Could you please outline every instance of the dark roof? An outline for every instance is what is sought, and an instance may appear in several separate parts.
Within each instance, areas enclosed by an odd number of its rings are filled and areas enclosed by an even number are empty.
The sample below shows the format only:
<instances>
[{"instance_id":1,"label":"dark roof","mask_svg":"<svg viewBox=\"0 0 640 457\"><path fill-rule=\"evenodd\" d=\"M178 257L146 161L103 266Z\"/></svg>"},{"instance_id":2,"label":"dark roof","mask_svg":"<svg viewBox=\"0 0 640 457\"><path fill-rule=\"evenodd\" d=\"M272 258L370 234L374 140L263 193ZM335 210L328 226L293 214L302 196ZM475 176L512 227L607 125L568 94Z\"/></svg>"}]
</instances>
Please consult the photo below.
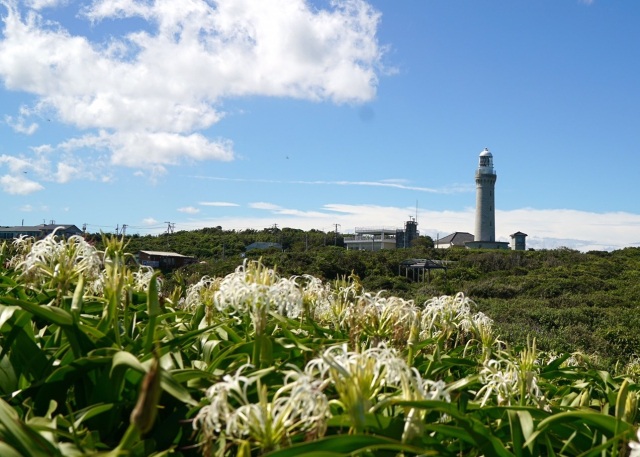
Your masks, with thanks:
<instances>
[{"instance_id":1,"label":"dark roof","mask_svg":"<svg viewBox=\"0 0 640 457\"><path fill-rule=\"evenodd\" d=\"M447 236L436 241L437 244L449 244L459 246L464 246L464 243L471 241L474 241L474 236L467 232L455 232Z\"/></svg>"},{"instance_id":2,"label":"dark roof","mask_svg":"<svg viewBox=\"0 0 640 457\"><path fill-rule=\"evenodd\" d=\"M522 232L518 231L519 232L516 232L510 235L511 237L520 236L528 236L528 235Z\"/></svg>"},{"instance_id":3,"label":"dark roof","mask_svg":"<svg viewBox=\"0 0 640 457\"><path fill-rule=\"evenodd\" d=\"M414 268L437 269L446 269L445 261L438 260L424 259L408 259L401 262L401 266L407 268Z\"/></svg>"},{"instance_id":4,"label":"dark roof","mask_svg":"<svg viewBox=\"0 0 640 457\"><path fill-rule=\"evenodd\" d=\"M254 242L245 248L247 251L255 249L267 249L271 248L282 249L282 247L280 243L268 242Z\"/></svg>"},{"instance_id":5,"label":"dark roof","mask_svg":"<svg viewBox=\"0 0 640 457\"><path fill-rule=\"evenodd\" d=\"M37 232L50 233L59 228L66 233L83 233L80 229L74 225L70 224L43 224L35 226L8 226L0 227L0 232Z\"/></svg>"}]
</instances>

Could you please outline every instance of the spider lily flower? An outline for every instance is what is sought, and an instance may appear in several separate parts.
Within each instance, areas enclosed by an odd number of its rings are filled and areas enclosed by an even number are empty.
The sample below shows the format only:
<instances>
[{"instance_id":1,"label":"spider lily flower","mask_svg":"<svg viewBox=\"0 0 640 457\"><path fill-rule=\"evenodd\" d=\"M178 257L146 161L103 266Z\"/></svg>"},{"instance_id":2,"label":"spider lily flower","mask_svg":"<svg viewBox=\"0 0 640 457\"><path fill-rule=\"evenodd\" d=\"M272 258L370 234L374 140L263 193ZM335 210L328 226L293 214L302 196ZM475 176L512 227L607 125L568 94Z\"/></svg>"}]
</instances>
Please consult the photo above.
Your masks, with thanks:
<instances>
[{"instance_id":1,"label":"spider lily flower","mask_svg":"<svg viewBox=\"0 0 640 457\"><path fill-rule=\"evenodd\" d=\"M322 316L326 314L329 308L330 300L329 302L330 291L329 286L320 279L311 275L304 275L299 278L303 281L302 291L303 315L312 320L320 320Z\"/></svg>"},{"instance_id":2,"label":"spider lily flower","mask_svg":"<svg viewBox=\"0 0 640 457\"><path fill-rule=\"evenodd\" d=\"M101 269L101 261L98 251L80 236L74 235L66 239L56 237L57 228L53 233L38 241L27 238L20 238L14 242L20 252L16 269L21 272L22 278L29 282L42 286L57 288L60 295L68 291L81 274L89 281L93 280L99 276Z\"/></svg>"},{"instance_id":3,"label":"spider lily flower","mask_svg":"<svg viewBox=\"0 0 640 457\"><path fill-rule=\"evenodd\" d=\"M410 338L411 329L419 313L412 300L407 301L397 297L383 298L379 292L378 294L372 297L368 294L364 294L362 298L364 303L363 308L358 314L358 318L359 326L362 330L363 334L372 339L371 346L375 346L382 342L392 342L404 346Z\"/></svg>"},{"instance_id":4,"label":"spider lily flower","mask_svg":"<svg viewBox=\"0 0 640 457\"><path fill-rule=\"evenodd\" d=\"M480 372L480 380L484 385L476 394L476 399L482 397L481 406L484 407L491 397L495 397L498 405L511 405L511 401L517 397L520 391L518 373L514 364L509 361L500 361L492 359L485 363Z\"/></svg>"},{"instance_id":5,"label":"spider lily flower","mask_svg":"<svg viewBox=\"0 0 640 457\"><path fill-rule=\"evenodd\" d=\"M311 377L321 379L324 384L334 386L339 398L334 402L349 415L353 425L350 431L361 432L365 427L365 415L374 412L386 404L381 400L392 397L407 400L420 400L434 397L437 393L431 389L432 385L422 379L417 371L407 365L406 361L398 356L395 351L382 345L359 352L348 351L345 344L328 348L322 356L309 362L304 372Z\"/></svg>"},{"instance_id":6,"label":"spider lily flower","mask_svg":"<svg viewBox=\"0 0 640 457\"><path fill-rule=\"evenodd\" d=\"M132 290L138 292L147 292L149 287L150 282L155 272L153 268L148 266L140 265L137 270L131 272L131 281L129 285ZM156 276L155 280L157 281L159 290L161 286L162 279Z\"/></svg>"},{"instance_id":7,"label":"spider lily flower","mask_svg":"<svg viewBox=\"0 0 640 457\"><path fill-rule=\"evenodd\" d=\"M476 399L481 398L481 406L485 406L491 397L495 397L498 405L511 405L517 402L521 405L525 405L529 401L543 408L549 407L538 385L537 368L535 359L530 359L535 350L535 344L532 350L523 351L520 361L491 359L485 362L480 372L480 380L484 385L476 394Z\"/></svg>"},{"instance_id":8,"label":"spider lily flower","mask_svg":"<svg viewBox=\"0 0 640 457\"><path fill-rule=\"evenodd\" d=\"M193 423L194 429L201 431L206 456L214 440L223 436L239 445L247 441L265 451L277 449L290 443L294 435L303 434L319 437L324 435L329 411L327 398L320 389L320 382L311 379L302 373L292 371L285 374L283 385L269 398L267 387L261 383L258 376L245 376L241 373L249 366L243 366L233 375L226 375L222 381L209 388L206 394L210 404L201 408ZM254 383L257 388L258 400L255 404L249 400L249 389Z\"/></svg>"},{"instance_id":9,"label":"spider lily flower","mask_svg":"<svg viewBox=\"0 0 640 457\"><path fill-rule=\"evenodd\" d=\"M474 341L480 344L481 347L483 360L487 360L491 357L494 346L500 347L502 343L493 333L493 320L480 311L472 316L469 322L468 332L473 337L467 342L467 346Z\"/></svg>"},{"instance_id":10,"label":"spider lily flower","mask_svg":"<svg viewBox=\"0 0 640 457\"><path fill-rule=\"evenodd\" d=\"M447 347L451 338L455 337L454 346L462 341L462 336L469 331L472 326L471 305L471 300L462 293L458 293L455 297L449 296L434 297L425 303L422 315L422 328L421 339L435 338L442 339Z\"/></svg>"},{"instance_id":11,"label":"spider lily flower","mask_svg":"<svg viewBox=\"0 0 640 457\"><path fill-rule=\"evenodd\" d=\"M215 294L219 289L222 278L214 278L207 276L203 276L198 282L187 287L185 298L180 301L180 307L192 313L195 313L198 307L204 305L206 312L205 317L207 324L211 324L213 320L213 312L215 308Z\"/></svg>"},{"instance_id":12,"label":"spider lily flower","mask_svg":"<svg viewBox=\"0 0 640 457\"><path fill-rule=\"evenodd\" d=\"M231 315L240 315L249 314L255 329L256 335L262 335L265 330L269 312L273 310L286 317L295 318L299 317L303 310L303 296L299 286L294 279L279 278L274 270L266 268L259 262L245 263L221 280L214 294L214 305L219 311Z\"/></svg>"}]
</instances>

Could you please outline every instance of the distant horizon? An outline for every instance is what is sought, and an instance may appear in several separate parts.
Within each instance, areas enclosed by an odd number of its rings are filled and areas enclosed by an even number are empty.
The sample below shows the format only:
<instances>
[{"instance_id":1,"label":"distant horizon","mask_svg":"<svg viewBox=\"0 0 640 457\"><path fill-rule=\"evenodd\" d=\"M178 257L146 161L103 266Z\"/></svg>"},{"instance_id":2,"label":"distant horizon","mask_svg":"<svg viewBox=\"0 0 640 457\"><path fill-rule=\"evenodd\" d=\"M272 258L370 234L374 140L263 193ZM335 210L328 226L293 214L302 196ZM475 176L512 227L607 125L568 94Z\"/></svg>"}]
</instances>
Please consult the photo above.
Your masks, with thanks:
<instances>
[{"instance_id":1,"label":"distant horizon","mask_svg":"<svg viewBox=\"0 0 640 457\"><path fill-rule=\"evenodd\" d=\"M522 232L527 234L526 241L526 249L543 250L549 250L566 248L575 250L585 253L591 251L605 251L610 252L627 248L640 247L640 242L635 245L603 248L596 244L586 245L579 247L571 246L576 240L547 239L529 235L528 233ZM179 229L174 226L170 233L166 224L162 226L157 226L151 231L144 233L131 229L137 229L127 225L125 236L159 236L183 231L187 232L219 227L224 231L243 231L248 230L263 231L272 229L274 225L263 227L226 227L219 224L200 227L183 228ZM459 230L447 233L442 232L428 233L421 231L418 222L418 230L419 236L428 236L435 242L455 233L468 233L473 235L472 231ZM72 225L83 231L83 224L50 222L31 225L2 225L1 228L22 227L31 227L36 228L42 226L54 225L59 226ZM323 229L315 227L305 228L275 224L278 230L289 229L295 230L310 231L314 230L325 233L334 233L335 229L327 228ZM90 230L91 225L87 223L86 234L96 234L100 233L122 235L122 226L114 226L113 230L107 229ZM392 226L382 226L369 225L365 227L404 230L404 221L402 225ZM498 237L497 241L511 244L511 235L523 230L516 230L510 234L508 238L504 236ZM343 231L338 229L338 234L346 236L355 234L355 230L363 227L355 227L351 230Z\"/></svg>"},{"instance_id":2,"label":"distant horizon","mask_svg":"<svg viewBox=\"0 0 640 457\"><path fill-rule=\"evenodd\" d=\"M542 0L534 2L386 2L382 0L340 0L184 1L179 9L163 8L161 3L132 1L0 0L0 226L38 225L40 221L79 221L95 233L126 225L131 233L157 234L173 223L176 231L221 226L226 230L262 229L273 226L329 231L337 225L344 234L360 226L403 226L410 215L417 218L420 232L433 238L474 230L475 192L474 175L480 153L486 146L493 154L496 173L496 240L509 242L512 232L527 232L527 247L609 251L640 245L640 153L640 91L636 82L640 69L640 3L593 0Z\"/></svg>"}]
</instances>

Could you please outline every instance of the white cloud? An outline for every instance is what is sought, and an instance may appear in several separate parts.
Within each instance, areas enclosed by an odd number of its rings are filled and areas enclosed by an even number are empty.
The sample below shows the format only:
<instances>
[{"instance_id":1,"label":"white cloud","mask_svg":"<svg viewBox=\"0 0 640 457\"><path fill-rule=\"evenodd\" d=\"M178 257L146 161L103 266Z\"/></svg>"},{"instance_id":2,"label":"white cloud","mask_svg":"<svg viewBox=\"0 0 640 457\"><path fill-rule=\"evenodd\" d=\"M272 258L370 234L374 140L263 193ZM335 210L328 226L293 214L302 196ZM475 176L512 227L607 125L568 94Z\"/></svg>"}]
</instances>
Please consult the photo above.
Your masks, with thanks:
<instances>
[{"instance_id":1,"label":"white cloud","mask_svg":"<svg viewBox=\"0 0 640 457\"><path fill-rule=\"evenodd\" d=\"M200 210L199 209L192 206L187 206L189 207L182 207L177 209L177 211L188 214L196 214L200 212Z\"/></svg>"},{"instance_id":2,"label":"white cloud","mask_svg":"<svg viewBox=\"0 0 640 457\"><path fill-rule=\"evenodd\" d=\"M32 205L28 204L24 205L20 208L20 211L25 212L32 212L34 208L33 207Z\"/></svg>"},{"instance_id":3,"label":"white cloud","mask_svg":"<svg viewBox=\"0 0 640 457\"><path fill-rule=\"evenodd\" d=\"M5 121L14 131L28 135L32 135L39 127L37 123L33 122L28 125L25 125L26 120L23 116L19 116L15 119L11 116L5 116Z\"/></svg>"},{"instance_id":4,"label":"white cloud","mask_svg":"<svg viewBox=\"0 0 640 457\"><path fill-rule=\"evenodd\" d=\"M45 8L49 8L58 6L66 4L68 0L27 0L25 3L30 7L36 10L39 10Z\"/></svg>"},{"instance_id":5,"label":"white cloud","mask_svg":"<svg viewBox=\"0 0 640 457\"><path fill-rule=\"evenodd\" d=\"M151 133L145 132L123 132L112 136L110 141L113 152L112 160L114 164L135 167L143 167L149 163L159 165L174 165L179 163L179 157L193 160L212 160L228 161L233 160L232 143L228 141L211 142L201 134L182 135L164 132Z\"/></svg>"},{"instance_id":6,"label":"white cloud","mask_svg":"<svg viewBox=\"0 0 640 457\"><path fill-rule=\"evenodd\" d=\"M18 176L5 175L0 178L0 186L4 192L16 195L26 195L45 189L42 185L37 182Z\"/></svg>"},{"instance_id":7,"label":"white cloud","mask_svg":"<svg viewBox=\"0 0 640 457\"><path fill-rule=\"evenodd\" d=\"M221 207L238 207L239 205L234 203L226 202L218 202L212 201L210 202L205 201L197 203L202 206Z\"/></svg>"},{"instance_id":8,"label":"white cloud","mask_svg":"<svg viewBox=\"0 0 640 457\"><path fill-rule=\"evenodd\" d=\"M143 223L146 225L154 225L159 223L160 222L151 217L149 217L143 219Z\"/></svg>"},{"instance_id":9,"label":"white cloud","mask_svg":"<svg viewBox=\"0 0 640 457\"><path fill-rule=\"evenodd\" d=\"M408 185L407 180L393 179L385 179L377 181L348 181L344 180L338 181L328 181L322 180L308 181L302 180L286 181L266 179L256 179L232 178L209 176L190 176L194 178L216 181L259 183L284 184L318 185L327 186L351 186L374 187L382 187L438 194L468 193L475 191L475 185L471 184L453 184L446 187L436 188Z\"/></svg>"},{"instance_id":10,"label":"white cloud","mask_svg":"<svg viewBox=\"0 0 640 457\"><path fill-rule=\"evenodd\" d=\"M14 175L21 173L40 180L64 184L74 179L83 178L94 180L110 175L105 169L105 160L94 157L80 157L67 143L65 145L56 147L38 148L30 154L25 154L20 156L0 155L0 166L5 164Z\"/></svg>"},{"instance_id":11,"label":"white cloud","mask_svg":"<svg viewBox=\"0 0 640 457\"><path fill-rule=\"evenodd\" d=\"M22 172L27 169L31 168L30 162L23 158L8 155L4 154L0 156L0 164L6 164L11 172L15 173Z\"/></svg>"},{"instance_id":12,"label":"white cloud","mask_svg":"<svg viewBox=\"0 0 640 457\"><path fill-rule=\"evenodd\" d=\"M265 202L255 202L249 204L249 207L254 209L267 210L273 211L275 210L279 210L283 209L283 208L277 205L271 203Z\"/></svg>"},{"instance_id":13,"label":"white cloud","mask_svg":"<svg viewBox=\"0 0 640 457\"><path fill-rule=\"evenodd\" d=\"M88 36L75 34L48 15L53 7L69 2L54 0L30 0L26 4L28 11L15 0L0 0L6 11L0 43L0 77L7 89L30 93L38 98L32 113L53 112L59 121L79 128L107 132L81 137L81 141L93 140L111 153L114 165L147 168L175 165L182 160L233 160L231 142L209 139L195 132L208 128L224 117L219 107L225 98L257 95L343 102L362 102L374 98L383 49L377 43L376 35L380 14L362 0L333 1L324 9L314 7L304 0L221 0L214 2L194 0L142 2L131 0L95 0L76 17L99 25L102 20L111 22L124 31L106 41L95 42ZM37 127L19 119L11 124L27 132ZM138 29L126 29L134 23L124 19L138 17L146 23Z\"/></svg>"},{"instance_id":14,"label":"white cloud","mask_svg":"<svg viewBox=\"0 0 640 457\"><path fill-rule=\"evenodd\" d=\"M55 177L55 178L58 183L65 183L71 180L74 176L78 174L78 169L72 166L65 163L60 162L57 167L57 171Z\"/></svg>"}]
</instances>

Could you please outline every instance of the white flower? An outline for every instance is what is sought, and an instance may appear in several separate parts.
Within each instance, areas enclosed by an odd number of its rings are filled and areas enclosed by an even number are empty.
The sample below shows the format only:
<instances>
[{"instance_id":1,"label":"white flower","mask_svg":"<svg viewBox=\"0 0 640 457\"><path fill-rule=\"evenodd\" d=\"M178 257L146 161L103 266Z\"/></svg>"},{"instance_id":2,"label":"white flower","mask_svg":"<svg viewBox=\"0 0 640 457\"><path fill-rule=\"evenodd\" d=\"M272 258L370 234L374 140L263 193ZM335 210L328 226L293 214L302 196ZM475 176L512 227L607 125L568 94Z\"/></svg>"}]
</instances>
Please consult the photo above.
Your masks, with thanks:
<instances>
[{"instance_id":1,"label":"white flower","mask_svg":"<svg viewBox=\"0 0 640 457\"><path fill-rule=\"evenodd\" d=\"M326 421L329 416L328 400L321 390L321 383L297 371L286 372L283 384L269 400L266 386L262 384L257 376L249 377L242 375L242 371L250 366L244 365L233 375L226 375L222 381L209 388L206 394L210 404L201 408L193 423L194 429L202 431L205 447L224 432L227 438L238 441L247 439L265 451L276 449L289 442L293 435L301 433L311 433L317 436L322 436L326 429ZM248 389L255 383L258 390L258 403L250 402Z\"/></svg>"},{"instance_id":2,"label":"white flower","mask_svg":"<svg viewBox=\"0 0 640 457\"><path fill-rule=\"evenodd\" d=\"M63 291L71 286L72 282L82 275L90 282L100 275L102 262L98 251L80 236L74 235L67 238L57 238L56 233L57 229L52 233L41 240L35 241L31 238L19 238L14 243L20 252L17 263L15 266L25 280L41 285L47 284L51 287L59 287Z\"/></svg>"},{"instance_id":3,"label":"white flower","mask_svg":"<svg viewBox=\"0 0 640 457\"><path fill-rule=\"evenodd\" d=\"M640 457L640 427L637 432L637 437L638 441L630 441L629 443L629 447L631 451L629 454L629 457Z\"/></svg>"},{"instance_id":4,"label":"white flower","mask_svg":"<svg viewBox=\"0 0 640 457\"><path fill-rule=\"evenodd\" d=\"M246 262L233 273L228 275L220 281L213 297L214 306L220 311L229 315L240 315L249 314L257 334L262 333L266 326L266 321L270 311L274 311L286 317L297 318L303 312L303 295L299 286L294 279L279 278L273 270L265 267L259 262Z\"/></svg>"}]
</instances>

